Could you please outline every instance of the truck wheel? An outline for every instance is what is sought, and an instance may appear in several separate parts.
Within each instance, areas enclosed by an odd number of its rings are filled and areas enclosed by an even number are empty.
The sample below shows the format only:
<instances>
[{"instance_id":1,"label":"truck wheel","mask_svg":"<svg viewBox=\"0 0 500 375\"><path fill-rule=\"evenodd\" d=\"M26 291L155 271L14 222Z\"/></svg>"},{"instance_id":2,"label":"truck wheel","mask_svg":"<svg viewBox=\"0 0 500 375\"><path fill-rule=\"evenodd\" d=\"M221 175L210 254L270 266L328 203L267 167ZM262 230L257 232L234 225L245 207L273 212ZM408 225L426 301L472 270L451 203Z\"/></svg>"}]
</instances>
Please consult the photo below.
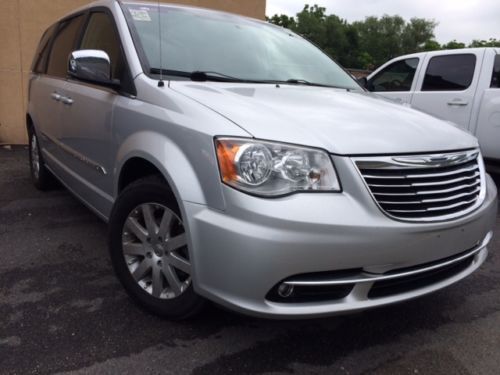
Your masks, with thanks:
<instances>
[{"instance_id":1,"label":"truck wheel","mask_svg":"<svg viewBox=\"0 0 500 375\"><path fill-rule=\"evenodd\" d=\"M182 319L192 316L202 308L204 300L194 292L192 280L192 266L187 241L187 235L178 206L168 187L160 178L150 177L134 182L119 195L111 214L109 226L109 246L112 263L117 277L133 300L151 313L172 319Z\"/></svg>"},{"instance_id":2,"label":"truck wheel","mask_svg":"<svg viewBox=\"0 0 500 375\"><path fill-rule=\"evenodd\" d=\"M30 170L31 178L35 187L40 190L48 190L54 186L54 178L50 171L46 168L42 154L41 154L39 142L36 134L33 128L29 132L29 154Z\"/></svg>"}]
</instances>

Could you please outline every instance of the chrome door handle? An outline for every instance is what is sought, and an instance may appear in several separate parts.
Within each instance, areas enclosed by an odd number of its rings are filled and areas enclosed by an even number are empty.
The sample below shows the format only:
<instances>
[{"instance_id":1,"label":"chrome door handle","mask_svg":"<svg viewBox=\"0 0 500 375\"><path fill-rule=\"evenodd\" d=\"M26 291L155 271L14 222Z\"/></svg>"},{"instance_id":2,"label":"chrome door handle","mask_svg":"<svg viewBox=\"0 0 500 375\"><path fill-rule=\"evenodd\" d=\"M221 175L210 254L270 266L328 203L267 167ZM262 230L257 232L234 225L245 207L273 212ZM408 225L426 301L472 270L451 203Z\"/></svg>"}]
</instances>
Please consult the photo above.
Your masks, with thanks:
<instances>
[{"instance_id":1,"label":"chrome door handle","mask_svg":"<svg viewBox=\"0 0 500 375\"><path fill-rule=\"evenodd\" d=\"M61 102L62 102L67 105L71 105L73 104L73 100L71 98L65 97L61 97Z\"/></svg>"},{"instance_id":2,"label":"chrome door handle","mask_svg":"<svg viewBox=\"0 0 500 375\"><path fill-rule=\"evenodd\" d=\"M55 92L51 94L51 98L57 101L61 101L61 97L62 99L61 95Z\"/></svg>"},{"instance_id":3,"label":"chrome door handle","mask_svg":"<svg viewBox=\"0 0 500 375\"><path fill-rule=\"evenodd\" d=\"M455 99L447 103L450 106L467 106L468 104L468 102L460 99Z\"/></svg>"}]
</instances>

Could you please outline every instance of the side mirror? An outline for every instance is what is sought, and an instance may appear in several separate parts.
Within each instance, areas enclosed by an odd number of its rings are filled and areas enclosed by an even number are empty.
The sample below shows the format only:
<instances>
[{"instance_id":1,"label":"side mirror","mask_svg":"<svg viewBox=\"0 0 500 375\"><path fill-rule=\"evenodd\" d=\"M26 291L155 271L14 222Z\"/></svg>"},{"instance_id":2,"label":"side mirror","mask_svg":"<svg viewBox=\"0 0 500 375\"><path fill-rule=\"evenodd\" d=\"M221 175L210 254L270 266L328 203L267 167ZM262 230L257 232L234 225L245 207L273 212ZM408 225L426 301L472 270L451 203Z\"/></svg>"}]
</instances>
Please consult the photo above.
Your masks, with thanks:
<instances>
[{"instance_id":1,"label":"side mirror","mask_svg":"<svg viewBox=\"0 0 500 375\"><path fill-rule=\"evenodd\" d=\"M68 74L72 77L80 80L103 85L114 88L118 88L120 84L119 80L113 80L111 72L111 62L107 53L100 50L79 50L71 53L68 60Z\"/></svg>"},{"instance_id":2,"label":"side mirror","mask_svg":"<svg viewBox=\"0 0 500 375\"><path fill-rule=\"evenodd\" d=\"M368 89L368 81L366 77L360 77L362 78L358 78L357 81L361 86L367 89Z\"/></svg>"}]
</instances>

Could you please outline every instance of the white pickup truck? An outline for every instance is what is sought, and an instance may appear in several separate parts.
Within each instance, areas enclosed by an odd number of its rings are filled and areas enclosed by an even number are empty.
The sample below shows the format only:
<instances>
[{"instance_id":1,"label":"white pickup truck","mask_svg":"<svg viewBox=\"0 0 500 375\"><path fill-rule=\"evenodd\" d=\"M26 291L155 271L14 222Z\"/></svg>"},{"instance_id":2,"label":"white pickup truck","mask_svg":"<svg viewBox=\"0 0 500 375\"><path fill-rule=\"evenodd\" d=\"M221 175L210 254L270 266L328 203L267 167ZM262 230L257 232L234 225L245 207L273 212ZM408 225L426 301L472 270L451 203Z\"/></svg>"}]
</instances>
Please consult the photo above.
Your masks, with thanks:
<instances>
[{"instance_id":1,"label":"white pickup truck","mask_svg":"<svg viewBox=\"0 0 500 375\"><path fill-rule=\"evenodd\" d=\"M474 134L479 140L483 155L492 169L498 169L500 165L500 48L479 48L471 49L446 50L411 54L399 57L387 62L367 77L365 85L368 90L425 112L439 118L452 122Z\"/></svg>"}]
</instances>

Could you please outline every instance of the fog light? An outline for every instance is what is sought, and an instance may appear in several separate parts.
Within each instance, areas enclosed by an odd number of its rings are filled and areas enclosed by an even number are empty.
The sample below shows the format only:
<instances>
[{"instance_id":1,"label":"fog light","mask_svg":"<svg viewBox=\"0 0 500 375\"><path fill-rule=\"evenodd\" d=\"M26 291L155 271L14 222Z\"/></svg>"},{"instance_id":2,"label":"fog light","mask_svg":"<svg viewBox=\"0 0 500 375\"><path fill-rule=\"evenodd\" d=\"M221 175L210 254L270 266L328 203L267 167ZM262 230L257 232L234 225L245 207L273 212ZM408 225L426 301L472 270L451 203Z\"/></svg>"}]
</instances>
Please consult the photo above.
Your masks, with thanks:
<instances>
[{"instance_id":1,"label":"fog light","mask_svg":"<svg viewBox=\"0 0 500 375\"><path fill-rule=\"evenodd\" d=\"M293 285L289 285L285 283L283 283L279 285L278 289L278 293L280 296L281 297L285 298L289 297L293 294L294 290L294 286Z\"/></svg>"}]
</instances>

